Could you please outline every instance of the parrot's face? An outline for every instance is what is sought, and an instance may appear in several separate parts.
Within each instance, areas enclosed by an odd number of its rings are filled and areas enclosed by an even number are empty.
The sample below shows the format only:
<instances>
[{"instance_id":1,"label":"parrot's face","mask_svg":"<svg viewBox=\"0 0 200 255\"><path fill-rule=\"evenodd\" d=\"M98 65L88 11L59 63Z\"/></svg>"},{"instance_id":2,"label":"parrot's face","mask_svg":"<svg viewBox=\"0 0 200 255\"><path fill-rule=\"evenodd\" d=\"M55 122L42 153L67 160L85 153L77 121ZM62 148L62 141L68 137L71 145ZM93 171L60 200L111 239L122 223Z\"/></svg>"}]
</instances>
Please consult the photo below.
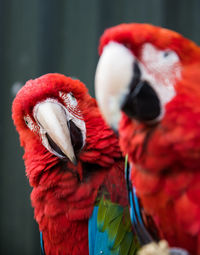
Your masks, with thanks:
<instances>
[{"instance_id":1,"label":"parrot's face","mask_svg":"<svg viewBox=\"0 0 200 255\"><path fill-rule=\"evenodd\" d=\"M106 120L113 128L117 129L121 115L120 110L124 111L127 115L134 119L148 123L154 123L160 120L164 117L166 104L172 100L177 95L176 88L176 83L181 77L183 68L200 58L200 53L199 49L195 44L172 31L145 24L123 24L107 30L101 38L100 49L101 56L97 68L95 81L97 101Z\"/></svg>"},{"instance_id":2,"label":"parrot's face","mask_svg":"<svg viewBox=\"0 0 200 255\"><path fill-rule=\"evenodd\" d=\"M15 124L20 135L22 146L27 147L32 140L39 140L50 153L61 159L67 159L75 163L77 155L85 145L86 137L86 126L83 114L81 110L81 102L89 103L91 106L91 100L84 85L77 80L73 80L64 76L56 74L49 74L35 80L27 82L17 95L13 104L13 116Z\"/></svg>"},{"instance_id":3,"label":"parrot's face","mask_svg":"<svg viewBox=\"0 0 200 255\"><path fill-rule=\"evenodd\" d=\"M165 111L165 105L175 96L176 92L174 86L176 80L180 78L181 72L181 68L179 56L173 51L168 49L164 50L159 49L150 43L144 43L139 50L139 58L129 49L120 43L112 41L105 46L101 57L98 64L96 75L96 88L98 101L104 115L108 123L116 129L118 128L118 123L120 119L120 111L123 111L132 118L149 123L155 123L163 118Z\"/></svg>"}]
</instances>

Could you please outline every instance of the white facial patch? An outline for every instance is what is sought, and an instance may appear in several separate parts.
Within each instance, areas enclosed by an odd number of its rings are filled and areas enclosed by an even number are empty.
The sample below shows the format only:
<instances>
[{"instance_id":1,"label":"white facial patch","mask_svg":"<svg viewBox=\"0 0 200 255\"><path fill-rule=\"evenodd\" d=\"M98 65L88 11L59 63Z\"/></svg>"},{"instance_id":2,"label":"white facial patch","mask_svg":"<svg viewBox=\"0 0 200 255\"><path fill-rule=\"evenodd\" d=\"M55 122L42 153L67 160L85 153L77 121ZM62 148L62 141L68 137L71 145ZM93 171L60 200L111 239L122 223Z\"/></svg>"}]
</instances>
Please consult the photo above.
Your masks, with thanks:
<instances>
[{"instance_id":1,"label":"white facial patch","mask_svg":"<svg viewBox=\"0 0 200 255\"><path fill-rule=\"evenodd\" d=\"M141 75L141 79L149 82L154 90L156 91L161 103L163 109L162 116L164 113L164 105L170 101L175 95L175 91L174 84L176 80L180 78L181 74L180 60L178 56L174 51L170 50L160 50L155 47L150 43L146 43L143 47L141 53L141 63L140 67L142 76Z\"/></svg>"},{"instance_id":2,"label":"white facial patch","mask_svg":"<svg viewBox=\"0 0 200 255\"><path fill-rule=\"evenodd\" d=\"M78 103L76 99L73 95L72 93L66 93L59 91L59 96L62 98L66 105L70 105L68 106L72 108L77 108Z\"/></svg>"},{"instance_id":3,"label":"white facial patch","mask_svg":"<svg viewBox=\"0 0 200 255\"><path fill-rule=\"evenodd\" d=\"M112 42L105 46L102 54L98 63L95 78L95 90L98 104L108 124L112 125L114 128L118 128L118 123L120 119L120 106L124 95L128 93L128 85L126 90L124 84L129 84L132 78L133 74L133 65L135 58L131 51L120 43Z\"/></svg>"},{"instance_id":4,"label":"white facial patch","mask_svg":"<svg viewBox=\"0 0 200 255\"><path fill-rule=\"evenodd\" d=\"M180 76L180 63L179 65L180 60L178 56L174 51L170 50L160 50L155 47L151 44L150 43L146 43L142 48L141 61L149 71L156 74L160 74L159 76L166 85L171 85L171 81L174 81L174 77L175 78Z\"/></svg>"}]
</instances>

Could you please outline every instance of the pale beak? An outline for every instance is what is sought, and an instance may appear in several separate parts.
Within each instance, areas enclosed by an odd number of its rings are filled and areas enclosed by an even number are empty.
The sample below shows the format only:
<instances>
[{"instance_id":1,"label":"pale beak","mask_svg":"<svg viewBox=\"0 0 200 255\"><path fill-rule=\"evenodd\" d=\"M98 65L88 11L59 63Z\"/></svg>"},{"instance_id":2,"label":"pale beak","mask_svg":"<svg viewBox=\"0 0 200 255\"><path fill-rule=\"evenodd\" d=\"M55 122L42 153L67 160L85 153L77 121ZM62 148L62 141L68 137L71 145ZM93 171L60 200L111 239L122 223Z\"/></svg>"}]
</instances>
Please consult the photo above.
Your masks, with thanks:
<instances>
[{"instance_id":1,"label":"pale beak","mask_svg":"<svg viewBox=\"0 0 200 255\"><path fill-rule=\"evenodd\" d=\"M61 151L73 164L77 164L76 158L72 144L69 128L67 122L67 118L66 113L63 106L59 104L59 103L47 100L36 105L34 109L34 117L40 126L41 127L41 131L43 136L47 133L48 135L51 139L58 147ZM55 150L54 152L53 150L48 143L47 145L47 139L45 138L46 139L42 139L45 147L52 152L58 156L63 157L58 152L57 155Z\"/></svg>"},{"instance_id":2,"label":"pale beak","mask_svg":"<svg viewBox=\"0 0 200 255\"><path fill-rule=\"evenodd\" d=\"M111 42L107 45L106 45L100 58L97 66L95 78L95 92L98 104L99 107L106 121L110 126L116 130L118 129L118 124L121 117L121 110L120 108L124 98L129 91L128 87L132 78L133 74L133 65L135 58L130 50L123 45L115 42Z\"/></svg>"}]
</instances>

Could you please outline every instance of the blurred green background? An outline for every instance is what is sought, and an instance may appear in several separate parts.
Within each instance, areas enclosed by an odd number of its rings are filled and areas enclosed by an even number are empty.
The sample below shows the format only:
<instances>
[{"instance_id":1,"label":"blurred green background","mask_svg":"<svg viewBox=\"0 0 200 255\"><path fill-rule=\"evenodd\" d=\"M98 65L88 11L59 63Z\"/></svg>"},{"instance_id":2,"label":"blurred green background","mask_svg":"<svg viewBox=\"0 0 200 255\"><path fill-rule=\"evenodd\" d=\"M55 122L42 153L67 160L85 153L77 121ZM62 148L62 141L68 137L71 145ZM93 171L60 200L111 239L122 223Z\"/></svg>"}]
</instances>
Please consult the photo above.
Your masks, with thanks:
<instances>
[{"instance_id":1,"label":"blurred green background","mask_svg":"<svg viewBox=\"0 0 200 255\"><path fill-rule=\"evenodd\" d=\"M28 80L50 72L58 72L78 78L87 85L92 95L94 95L93 87L95 70L98 59L98 40L105 28L124 22L146 22L176 30L199 44L200 40L200 0L194 0L81 0L0 0L0 84L1 88L0 99L1 106L0 111L1 120L0 125L0 139L1 143L0 152L1 157L0 166L0 254L40 255L39 246L39 238L38 227L33 218L33 212L29 197L31 191L25 173L22 158L23 152L19 144L18 137L11 119L11 107L12 101L18 89Z\"/></svg>"}]
</instances>

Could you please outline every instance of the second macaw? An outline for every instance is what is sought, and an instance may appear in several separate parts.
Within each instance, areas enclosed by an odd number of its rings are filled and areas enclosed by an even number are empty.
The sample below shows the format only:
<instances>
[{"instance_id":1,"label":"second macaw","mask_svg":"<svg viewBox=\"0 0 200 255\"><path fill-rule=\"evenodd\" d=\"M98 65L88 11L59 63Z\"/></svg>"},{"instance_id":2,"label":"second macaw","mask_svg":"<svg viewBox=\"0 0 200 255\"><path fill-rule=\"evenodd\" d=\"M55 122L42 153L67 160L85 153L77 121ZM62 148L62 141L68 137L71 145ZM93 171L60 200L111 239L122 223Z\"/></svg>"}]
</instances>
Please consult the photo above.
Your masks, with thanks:
<instances>
[{"instance_id":1,"label":"second macaw","mask_svg":"<svg viewBox=\"0 0 200 255\"><path fill-rule=\"evenodd\" d=\"M161 238L166 239L171 246L183 247L194 255L200 255L200 49L196 44L173 31L147 24L122 24L105 31L101 38L99 50L101 56L96 70L96 94L99 105L106 120L119 134L121 149L127 154L132 165L132 169L130 178L146 214L151 215L158 229Z\"/></svg>"}]
</instances>

